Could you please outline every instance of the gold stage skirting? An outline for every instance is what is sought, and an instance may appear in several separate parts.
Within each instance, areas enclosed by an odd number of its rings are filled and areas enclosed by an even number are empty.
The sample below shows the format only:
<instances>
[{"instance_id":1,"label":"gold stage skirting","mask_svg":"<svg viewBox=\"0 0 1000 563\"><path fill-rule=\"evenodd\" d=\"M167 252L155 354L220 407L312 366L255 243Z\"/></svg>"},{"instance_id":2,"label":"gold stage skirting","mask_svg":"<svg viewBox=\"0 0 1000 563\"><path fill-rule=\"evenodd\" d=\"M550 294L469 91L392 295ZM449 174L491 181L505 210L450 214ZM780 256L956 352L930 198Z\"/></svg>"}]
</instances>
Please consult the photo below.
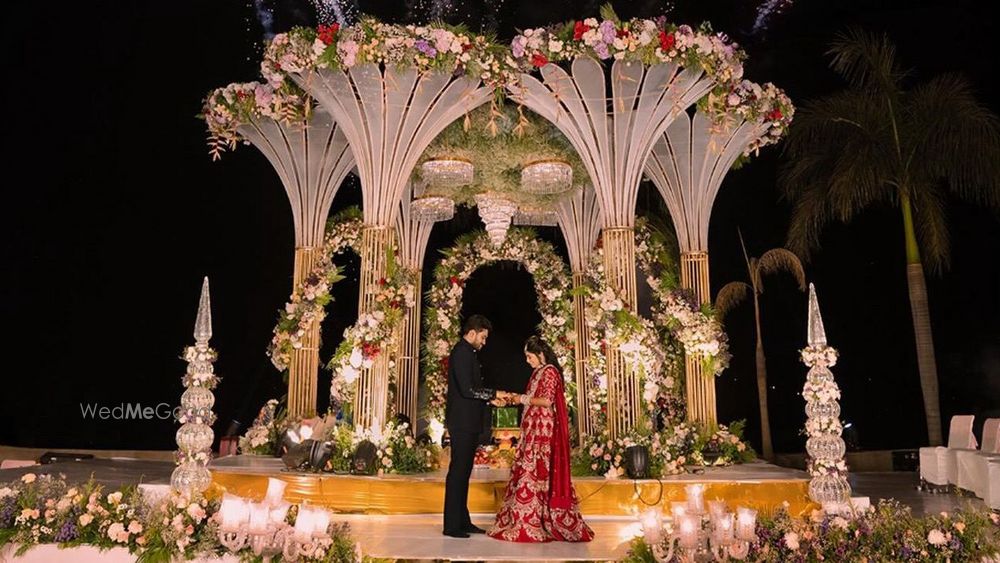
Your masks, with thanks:
<instances>
[{"instance_id":1,"label":"gold stage skirting","mask_svg":"<svg viewBox=\"0 0 1000 563\"><path fill-rule=\"evenodd\" d=\"M268 476L286 480L285 498L294 503L305 501L342 513L393 514L437 513L442 511L445 485L442 478L371 477L321 474L252 473L214 469L213 482L229 493L261 500L267 487ZM804 479L775 479L736 481L701 480L697 474L662 481L662 496L660 483L655 480L634 481L625 479L612 481L596 478L574 478L574 487L581 502L581 510L586 515L635 515L657 502L665 511L669 511L671 501L683 500L686 496L684 486L694 483L705 484L705 500L724 499L731 507L746 506L769 515L786 503L791 514L802 516L818 506L808 499L808 481ZM468 507L472 513L495 513L501 503L506 482L500 481L474 481L470 485Z\"/></svg>"}]
</instances>

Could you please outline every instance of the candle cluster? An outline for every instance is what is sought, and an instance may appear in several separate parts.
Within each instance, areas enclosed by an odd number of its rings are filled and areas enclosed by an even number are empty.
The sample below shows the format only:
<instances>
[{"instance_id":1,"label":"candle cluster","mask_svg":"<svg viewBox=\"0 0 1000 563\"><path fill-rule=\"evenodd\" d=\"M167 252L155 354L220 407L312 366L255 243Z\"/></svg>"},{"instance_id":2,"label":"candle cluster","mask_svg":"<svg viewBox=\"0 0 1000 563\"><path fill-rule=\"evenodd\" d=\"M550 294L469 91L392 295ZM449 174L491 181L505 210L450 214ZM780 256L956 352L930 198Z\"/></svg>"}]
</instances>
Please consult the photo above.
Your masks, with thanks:
<instances>
[{"instance_id":1,"label":"candle cluster","mask_svg":"<svg viewBox=\"0 0 1000 563\"><path fill-rule=\"evenodd\" d=\"M717 560L746 558L750 546L756 539L756 510L739 506L735 513L729 511L724 500L705 500L705 484L693 484L685 487L687 497L685 501L671 502L669 523L664 523L660 509L649 509L640 516L640 522L645 540L650 546L657 561L665 562L673 559L675 549L679 548L682 560L711 557Z\"/></svg>"},{"instance_id":2,"label":"candle cluster","mask_svg":"<svg viewBox=\"0 0 1000 563\"><path fill-rule=\"evenodd\" d=\"M269 478L268 487L263 500L258 502L230 494L225 495L220 505L219 516L220 523L219 534L220 543L232 551L237 552L248 544L256 555L275 555L280 552L288 559L293 559L302 554L308 554L324 548L324 541L329 539L330 514L327 510L304 503L297 506L294 524L288 523L288 515L294 505L284 500L284 491L287 483L279 479Z\"/></svg>"}]
</instances>

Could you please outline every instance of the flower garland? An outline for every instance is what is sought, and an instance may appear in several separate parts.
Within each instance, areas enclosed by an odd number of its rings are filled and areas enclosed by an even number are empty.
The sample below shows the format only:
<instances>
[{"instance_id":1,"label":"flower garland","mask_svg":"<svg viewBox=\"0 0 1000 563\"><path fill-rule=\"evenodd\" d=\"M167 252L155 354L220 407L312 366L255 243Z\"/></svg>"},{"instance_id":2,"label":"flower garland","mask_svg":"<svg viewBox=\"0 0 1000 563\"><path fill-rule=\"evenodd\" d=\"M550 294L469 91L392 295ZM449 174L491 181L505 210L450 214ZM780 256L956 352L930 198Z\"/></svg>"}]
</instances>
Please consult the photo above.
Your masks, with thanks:
<instances>
[{"instance_id":1,"label":"flower garland","mask_svg":"<svg viewBox=\"0 0 1000 563\"><path fill-rule=\"evenodd\" d=\"M773 516L762 515L758 518L756 532L757 540L752 543L744 561L760 563L781 563L791 561L883 561L906 562L991 561L1000 556L1000 515L984 510L965 510L922 517L915 517L909 508L893 500L883 500L876 506L851 518L815 511L807 518L793 518L783 509ZM622 563L657 563L650 547L641 535L634 539Z\"/></svg>"},{"instance_id":2,"label":"flower garland","mask_svg":"<svg viewBox=\"0 0 1000 563\"><path fill-rule=\"evenodd\" d=\"M375 290L374 307L371 311L360 314L355 324L345 330L343 339L327 366L333 371L330 395L330 410L342 410L348 417L355 390L353 385L363 369L369 369L379 355L385 353L392 358L397 351L395 333L404 315L404 309L414 308L416 290L412 273L396 265L394 248L388 255L387 276L379 280ZM390 396L389 405L394 404Z\"/></svg>"},{"instance_id":3,"label":"flower garland","mask_svg":"<svg viewBox=\"0 0 1000 563\"><path fill-rule=\"evenodd\" d=\"M516 75L505 49L481 35L472 35L460 28L437 23L420 26L387 24L367 16L354 25L342 28L338 25L321 25L316 28L297 27L286 33L277 34L267 46L261 66L262 74L274 86L284 83L285 73L304 74L319 68L342 69L347 70L359 65L370 64L403 67L415 67L418 72L436 71L457 76L464 75L494 88L513 81Z\"/></svg>"},{"instance_id":4,"label":"flower garland","mask_svg":"<svg viewBox=\"0 0 1000 563\"><path fill-rule=\"evenodd\" d=\"M275 455L279 452L277 448L279 439L277 423L280 419L277 411L279 404L278 399L270 399L261 409L251 426L244 435L239 438L238 445L240 452L244 454L267 455Z\"/></svg>"},{"instance_id":5,"label":"flower garland","mask_svg":"<svg viewBox=\"0 0 1000 563\"><path fill-rule=\"evenodd\" d=\"M330 286L342 279L339 269L332 263L332 257L349 249L357 251L360 245L362 221L358 208L350 208L332 218L328 225L320 255L309 275L304 278L293 292L290 300L279 314L279 318L268 352L272 362L279 371L287 370L293 351L302 347L302 339L314 322L321 323L325 316L325 307L332 299L330 295Z\"/></svg>"},{"instance_id":6,"label":"flower garland","mask_svg":"<svg viewBox=\"0 0 1000 563\"><path fill-rule=\"evenodd\" d=\"M717 82L713 91L698 103L719 125L735 120L762 121L766 133L751 143L743 152L744 157L757 153L761 147L775 143L786 133L794 112L792 103L782 90L769 82L762 86L742 78L745 53L723 33L717 33L706 23L697 28L669 23L666 18L621 20L608 4L601 9L601 19L589 18L543 28L528 29L515 36L511 44L513 60L521 70L530 72L547 64L568 61L583 56L605 61L613 59L639 62L645 65L672 63L687 68L700 68Z\"/></svg>"},{"instance_id":7,"label":"flower garland","mask_svg":"<svg viewBox=\"0 0 1000 563\"><path fill-rule=\"evenodd\" d=\"M117 490L108 490L93 480L80 484L70 484L61 476L27 473L18 480L0 486L0 548L16 544L15 556L21 556L37 545L55 544L62 548L93 546L103 550L114 548L126 549L141 561L167 561L217 558L231 552L219 542L219 502L202 499L191 499L176 492L157 498L147 498L132 486ZM351 537L348 526L333 524L329 530L329 537L317 542L317 550L296 560L311 563L359 563L372 560L362 556L359 546ZM248 546L233 555L243 560L254 560L252 548ZM293 506L287 517L289 522L293 522L298 508Z\"/></svg>"},{"instance_id":8,"label":"flower garland","mask_svg":"<svg viewBox=\"0 0 1000 563\"><path fill-rule=\"evenodd\" d=\"M233 83L210 92L204 101L200 117L205 120L209 135L209 151L214 161L218 160L224 151L235 149L239 141L243 140L238 133L238 126L264 118L285 122L302 121L308 119L314 105L312 100L297 86L288 79L275 83L262 84L258 82L240 83Z\"/></svg>"},{"instance_id":9,"label":"flower garland","mask_svg":"<svg viewBox=\"0 0 1000 563\"><path fill-rule=\"evenodd\" d=\"M461 328L456 320L460 318L462 298L465 282L481 266L504 260L519 262L534 279L538 306L542 319L539 329L541 335L553 348L562 366L573 366L573 345L575 337L569 272L564 262L549 243L539 240L531 229L511 228L503 245L494 248L485 232L480 231L459 239L451 249L444 251L445 256L434 270L434 282L427 295L429 306L424 315L426 330L423 359L429 393L430 419L443 421L447 387L448 356L452 347L460 337ZM567 397L572 397L575 387L572 369L565 369Z\"/></svg>"}]
</instances>

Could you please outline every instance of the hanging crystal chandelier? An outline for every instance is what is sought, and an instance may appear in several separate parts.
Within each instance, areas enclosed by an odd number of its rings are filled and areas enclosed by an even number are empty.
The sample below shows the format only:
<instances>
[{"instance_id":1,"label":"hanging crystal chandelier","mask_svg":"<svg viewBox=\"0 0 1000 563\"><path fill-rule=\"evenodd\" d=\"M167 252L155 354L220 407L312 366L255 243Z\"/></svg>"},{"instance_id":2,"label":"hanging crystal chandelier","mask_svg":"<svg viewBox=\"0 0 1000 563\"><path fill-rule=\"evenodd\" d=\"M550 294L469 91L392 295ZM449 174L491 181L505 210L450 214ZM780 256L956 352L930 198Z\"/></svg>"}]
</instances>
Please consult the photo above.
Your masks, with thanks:
<instances>
[{"instance_id":1,"label":"hanging crystal chandelier","mask_svg":"<svg viewBox=\"0 0 1000 563\"><path fill-rule=\"evenodd\" d=\"M558 216L556 212L539 208L531 207L519 207L513 218L513 225L534 226L556 226L558 223Z\"/></svg>"},{"instance_id":2,"label":"hanging crystal chandelier","mask_svg":"<svg viewBox=\"0 0 1000 563\"><path fill-rule=\"evenodd\" d=\"M436 222L449 220L454 216L455 208L455 203L452 199L441 196L427 196L419 198L413 200L410 205L410 217L414 220L424 222Z\"/></svg>"},{"instance_id":3,"label":"hanging crystal chandelier","mask_svg":"<svg viewBox=\"0 0 1000 563\"><path fill-rule=\"evenodd\" d=\"M474 167L469 161L455 159L435 159L424 162L421 166L422 177L428 184L436 187L455 188L471 184L473 180Z\"/></svg>"},{"instance_id":4,"label":"hanging crystal chandelier","mask_svg":"<svg viewBox=\"0 0 1000 563\"><path fill-rule=\"evenodd\" d=\"M573 180L572 167L565 162L553 160L547 160L530 164L524 167L521 174L521 185L523 190L529 193L542 195L562 193L571 189Z\"/></svg>"},{"instance_id":5,"label":"hanging crystal chandelier","mask_svg":"<svg viewBox=\"0 0 1000 563\"><path fill-rule=\"evenodd\" d=\"M517 205L511 201L495 193L475 194L475 200L479 210L479 214L486 226L486 230L492 243L496 246L500 246L505 240L511 221L512 217L517 210Z\"/></svg>"}]
</instances>

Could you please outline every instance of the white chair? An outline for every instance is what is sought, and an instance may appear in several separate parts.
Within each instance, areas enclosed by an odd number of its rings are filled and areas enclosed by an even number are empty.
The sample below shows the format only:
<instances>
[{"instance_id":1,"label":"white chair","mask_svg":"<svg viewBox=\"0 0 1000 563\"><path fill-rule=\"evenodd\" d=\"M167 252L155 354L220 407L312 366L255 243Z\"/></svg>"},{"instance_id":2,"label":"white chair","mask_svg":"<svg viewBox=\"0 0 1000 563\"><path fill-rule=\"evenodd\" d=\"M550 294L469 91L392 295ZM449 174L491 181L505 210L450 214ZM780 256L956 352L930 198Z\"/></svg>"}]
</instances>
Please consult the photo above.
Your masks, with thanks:
<instances>
[{"instance_id":1,"label":"white chair","mask_svg":"<svg viewBox=\"0 0 1000 563\"><path fill-rule=\"evenodd\" d=\"M1000 459L988 460L988 475L984 497L987 505L994 510L1000 510Z\"/></svg>"},{"instance_id":2,"label":"white chair","mask_svg":"<svg viewBox=\"0 0 1000 563\"><path fill-rule=\"evenodd\" d=\"M992 418L986 420L984 424L981 450L977 451L960 450L956 451L957 465L957 487L970 491L980 498L986 499L988 480L988 462L992 459L1000 459L1000 418Z\"/></svg>"},{"instance_id":3,"label":"white chair","mask_svg":"<svg viewBox=\"0 0 1000 563\"><path fill-rule=\"evenodd\" d=\"M946 487L950 482L954 482L957 476L957 461L954 455L949 455L950 450L965 449L975 449L976 441L972 430L974 415L955 415L950 420L948 443L947 447L936 446L920 448L919 452L921 480L937 487Z\"/></svg>"}]
</instances>

